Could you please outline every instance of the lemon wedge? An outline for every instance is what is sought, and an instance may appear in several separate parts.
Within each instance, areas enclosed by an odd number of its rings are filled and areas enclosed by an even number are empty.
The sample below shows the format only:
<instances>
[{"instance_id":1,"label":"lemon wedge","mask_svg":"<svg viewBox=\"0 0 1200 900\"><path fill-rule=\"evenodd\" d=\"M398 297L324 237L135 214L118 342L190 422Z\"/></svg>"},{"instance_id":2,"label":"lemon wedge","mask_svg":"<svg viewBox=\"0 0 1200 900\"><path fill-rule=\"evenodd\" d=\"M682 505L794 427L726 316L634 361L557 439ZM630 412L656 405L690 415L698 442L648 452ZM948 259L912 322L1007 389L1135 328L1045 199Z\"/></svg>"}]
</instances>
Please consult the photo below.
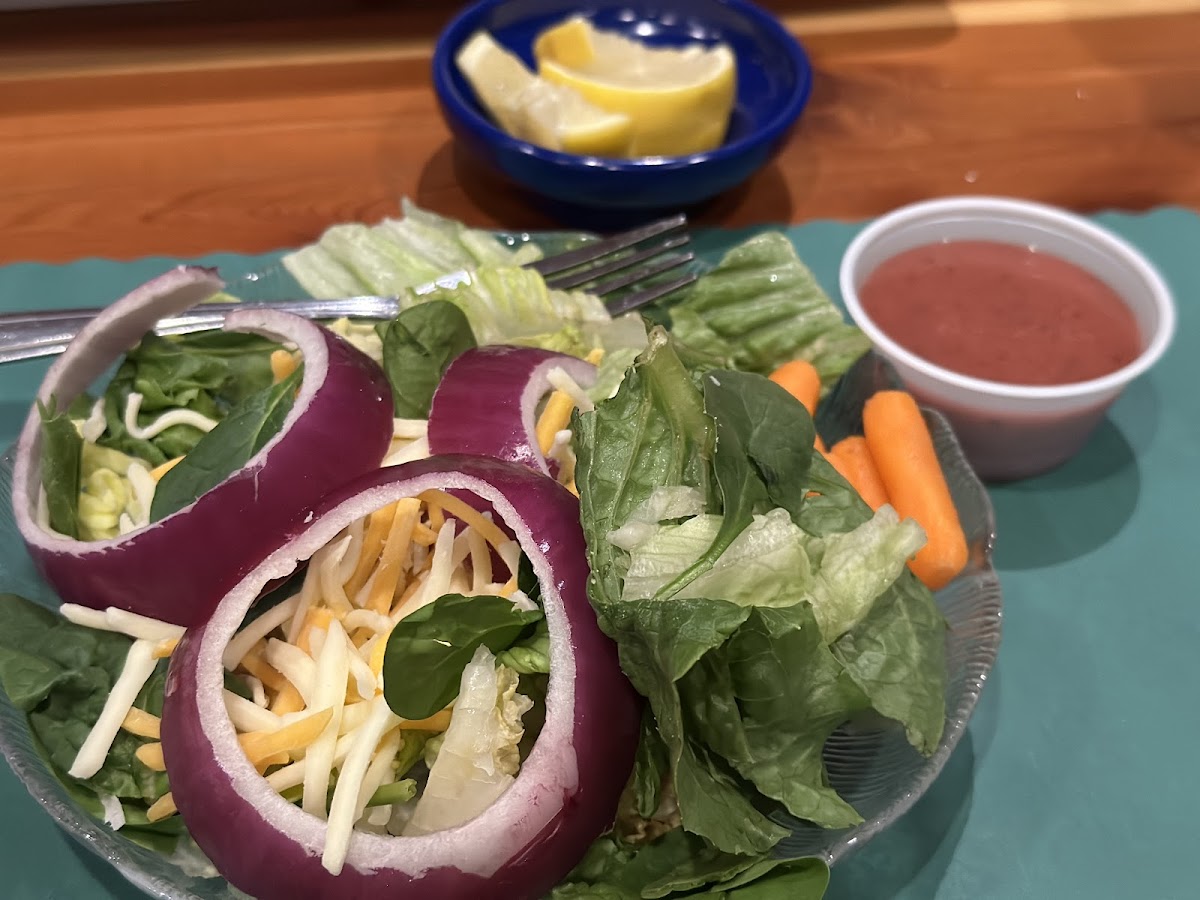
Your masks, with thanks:
<instances>
[{"instance_id":1,"label":"lemon wedge","mask_svg":"<svg viewBox=\"0 0 1200 900\"><path fill-rule=\"evenodd\" d=\"M681 47L652 47L617 33L598 30L584 17L572 17L540 34L533 48L540 76L551 83L571 88L600 109L628 116L632 124L630 155L684 155L712 149L723 142L736 94L736 66L733 52L725 43L709 47L698 43Z\"/></svg>"},{"instance_id":2,"label":"lemon wedge","mask_svg":"<svg viewBox=\"0 0 1200 900\"><path fill-rule=\"evenodd\" d=\"M577 90L541 79L527 68L519 57L502 47L487 32L478 32L465 43L456 56L456 62L478 97L503 130L514 136L550 149L581 155L619 157L628 155L632 138L632 123L628 116L603 109L586 100Z\"/></svg>"}]
</instances>

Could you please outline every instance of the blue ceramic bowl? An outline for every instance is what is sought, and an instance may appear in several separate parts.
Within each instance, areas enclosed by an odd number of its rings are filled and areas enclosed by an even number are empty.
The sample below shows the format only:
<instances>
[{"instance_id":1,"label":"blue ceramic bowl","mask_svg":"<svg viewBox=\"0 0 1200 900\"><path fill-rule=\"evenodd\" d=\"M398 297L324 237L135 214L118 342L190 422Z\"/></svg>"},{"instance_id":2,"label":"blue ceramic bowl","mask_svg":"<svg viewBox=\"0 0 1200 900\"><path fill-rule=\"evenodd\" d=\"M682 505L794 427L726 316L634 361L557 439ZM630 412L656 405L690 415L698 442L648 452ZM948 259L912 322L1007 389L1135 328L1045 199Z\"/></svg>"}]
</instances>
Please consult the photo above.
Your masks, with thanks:
<instances>
[{"instance_id":1,"label":"blue ceramic bowl","mask_svg":"<svg viewBox=\"0 0 1200 900\"><path fill-rule=\"evenodd\" d=\"M643 211L684 208L711 198L742 182L772 157L807 103L812 83L812 68L802 47L773 16L746 0L485 0L462 11L441 34L433 58L433 81L443 114L454 135L472 154L520 186L572 207L597 210ZM733 49L737 62L737 98L725 144L709 152L677 157L646 157L628 160L574 155L548 150L512 137L493 124L455 63L456 51L481 28L533 67L532 44L539 32L574 13L585 15L599 28L622 32L657 46L674 46L697 41L712 44L723 40Z\"/></svg>"}]
</instances>

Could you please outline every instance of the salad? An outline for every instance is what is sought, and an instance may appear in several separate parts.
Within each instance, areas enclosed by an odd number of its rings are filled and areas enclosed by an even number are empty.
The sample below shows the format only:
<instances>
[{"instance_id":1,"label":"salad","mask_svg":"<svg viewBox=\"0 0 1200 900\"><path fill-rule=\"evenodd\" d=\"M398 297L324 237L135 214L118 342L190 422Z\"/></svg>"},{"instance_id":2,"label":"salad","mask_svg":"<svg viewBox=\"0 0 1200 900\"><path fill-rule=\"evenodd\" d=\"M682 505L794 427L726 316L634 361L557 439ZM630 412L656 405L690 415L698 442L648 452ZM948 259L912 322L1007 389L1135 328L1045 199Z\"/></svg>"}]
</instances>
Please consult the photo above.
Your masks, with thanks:
<instances>
[{"instance_id":1,"label":"salad","mask_svg":"<svg viewBox=\"0 0 1200 900\"><path fill-rule=\"evenodd\" d=\"M222 333L165 339L149 332L157 318L221 289L213 274L181 269L119 301L53 366L23 434L14 475L14 512L35 561L64 601L58 615L15 595L0 596L0 680L54 772L83 808L132 840L256 896L766 897L821 897L829 876L822 859L789 857L779 846L797 820L836 830L862 819L830 783L821 750L835 730L869 716L892 719L923 754L939 746L945 715L944 625L928 589L909 568L927 533L887 503L867 503L821 452L809 409L767 375L791 359L807 359L827 392L868 347L822 292L783 234L750 238L668 306L613 319L592 295L548 290L520 250L406 204L403 218L376 226L340 225L284 263L314 296L399 292L403 309L393 322L312 324L281 313L238 311ZM114 362L102 348L133 345L95 397L83 393ZM420 286L453 269L471 274L426 290Z\"/></svg>"}]
</instances>

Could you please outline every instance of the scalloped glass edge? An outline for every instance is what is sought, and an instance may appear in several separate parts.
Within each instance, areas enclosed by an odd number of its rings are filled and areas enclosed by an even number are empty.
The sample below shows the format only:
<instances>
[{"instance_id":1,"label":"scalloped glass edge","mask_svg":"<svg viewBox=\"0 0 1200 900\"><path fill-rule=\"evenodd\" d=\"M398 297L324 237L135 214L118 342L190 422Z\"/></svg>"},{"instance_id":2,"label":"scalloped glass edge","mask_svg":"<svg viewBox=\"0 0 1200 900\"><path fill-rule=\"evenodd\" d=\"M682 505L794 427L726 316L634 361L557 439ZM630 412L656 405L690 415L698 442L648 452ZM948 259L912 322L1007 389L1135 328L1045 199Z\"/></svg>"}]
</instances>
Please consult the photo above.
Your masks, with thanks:
<instances>
[{"instance_id":1,"label":"scalloped glass edge","mask_svg":"<svg viewBox=\"0 0 1200 900\"><path fill-rule=\"evenodd\" d=\"M1003 604L999 580L991 560L995 531L994 511L985 488L973 471L946 420L937 411L924 411L970 546L968 569L934 597L947 623L946 654L948 672L945 729L934 754L924 758L907 743L902 729L890 722L865 723L837 732L825 749L831 783L860 811L865 821L851 829L827 831L783 815L776 817L794 832L777 847L777 855L817 855L831 864L862 846L902 816L930 787L962 738L996 658L1000 645ZM33 746L26 718L0 690L0 751L34 798L70 836L118 870L131 883L150 896L167 900L243 900L245 895L221 879L197 874L203 859L198 850L184 857L167 857L138 846L90 816L70 796ZM11 498L12 448L0 460L0 591L18 593L53 610L58 600L33 567L13 520ZM828 443L858 428L862 402L875 390L899 386L893 370L875 354L866 355L850 370L821 410L819 425ZM299 295L299 288L280 265L232 279L228 291L246 300L267 300ZM549 254L578 242L582 236L571 232L535 236ZM512 245L533 239L529 234L503 235Z\"/></svg>"}]
</instances>

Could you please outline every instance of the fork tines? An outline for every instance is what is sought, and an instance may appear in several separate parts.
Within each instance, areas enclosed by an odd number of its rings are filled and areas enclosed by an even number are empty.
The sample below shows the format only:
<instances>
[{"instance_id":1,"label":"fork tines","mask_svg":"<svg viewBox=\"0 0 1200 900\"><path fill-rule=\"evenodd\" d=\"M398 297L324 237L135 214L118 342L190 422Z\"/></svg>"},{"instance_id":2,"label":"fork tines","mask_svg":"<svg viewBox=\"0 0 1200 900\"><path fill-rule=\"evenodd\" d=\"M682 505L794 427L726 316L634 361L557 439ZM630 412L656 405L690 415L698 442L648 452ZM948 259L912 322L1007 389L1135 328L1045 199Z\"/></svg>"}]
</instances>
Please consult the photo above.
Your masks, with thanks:
<instances>
[{"instance_id":1,"label":"fork tines","mask_svg":"<svg viewBox=\"0 0 1200 900\"><path fill-rule=\"evenodd\" d=\"M547 285L560 289L586 287L590 292L607 297L609 310L615 314L632 310L691 282L696 276L691 272L678 273L669 279L655 281L640 290L618 295L622 291L670 272L693 261L694 253L688 250L679 251L690 243L686 215L680 214L586 244L580 248L535 262L529 265L546 277Z\"/></svg>"}]
</instances>

